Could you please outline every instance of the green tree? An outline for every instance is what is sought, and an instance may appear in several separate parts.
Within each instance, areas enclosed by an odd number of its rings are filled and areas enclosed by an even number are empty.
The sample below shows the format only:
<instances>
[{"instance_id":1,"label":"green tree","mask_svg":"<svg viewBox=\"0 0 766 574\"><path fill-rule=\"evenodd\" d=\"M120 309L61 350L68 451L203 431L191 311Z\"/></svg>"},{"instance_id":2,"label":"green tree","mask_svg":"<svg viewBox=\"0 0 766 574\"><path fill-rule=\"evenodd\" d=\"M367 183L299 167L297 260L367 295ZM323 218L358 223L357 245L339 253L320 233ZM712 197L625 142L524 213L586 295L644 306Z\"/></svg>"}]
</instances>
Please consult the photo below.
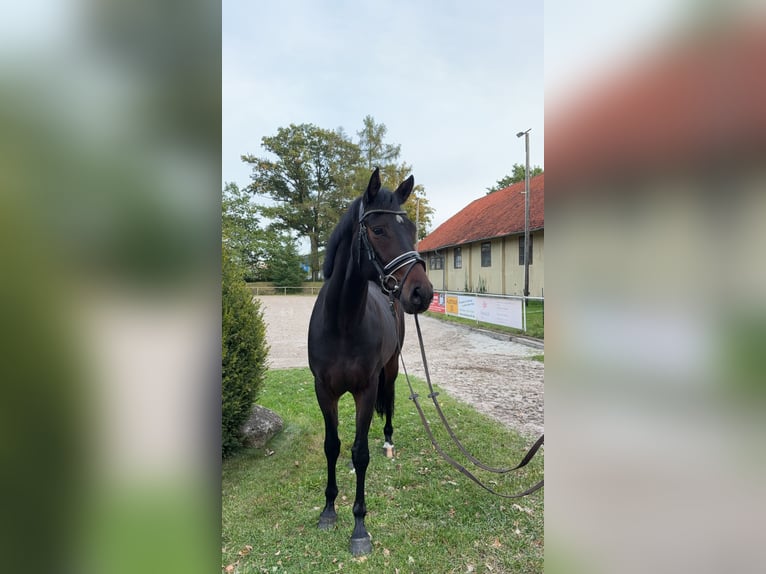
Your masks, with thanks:
<instances>
[{"instance_id":1,"label":"green tree","mask_svg":"<svg viewBox=\"0 0 766 574\"><path fill-rule=\"evenodd\" d=\"M261 207L254 204L251 199L251 194L232 183L227 183L223 191L222 202L222 237L231 255L242 269L246 281L271 281L280 286L299 286L305 276L301 268L302 260L297 251L296 242L289 233L274 226L263 228L259 218L259 211Z\"/></svg>"},{"instance_id":2,"label":"green tree","mask_svg":"<svg viewBox=\"0 0 766 574\"><path fill-rule=\"evenodd\" d=\"M381 171L381 178L386 186L394 189L407 177L412 174L412 166L404 162L398 163L401 149L400 145L387 144L383 141L388 131L385 124L377 124L372 116L368 115L363 120L362 130L357 132L358 144L362 154L363 165L356 177L356 184L358 189L365 189L372 171L378 166ZM404 206L409 218L415 223L419 218L418 233L418 239L422 239L426 235L432 220L433 210L429 205L424 186L416 180L416 184L410 197Z\"/></svg>"},{"instance_id":3,"label":"green tree","mask_svg":"<svg viewBox=\"0 0 766 574\"><path fill-rule=\"evenodd\" d=\"M260 208L261 214L272 220L276 229L296 232L298 236L308 237L311 249L310 260L312 279L317 280L320 268L319 251L326 243L343 210L358 191L354 189L354 181L360 161L360 149L341 130L333 131L323 129L311 124L291 125L286 128L279 128L276 135L262 138L262 147L276 157L276 159L259 158L252 155L243 155L242 160L252 166L251 183L247 190L256 195L270 199L277 204Z\"/></svg>"},{"instance_id":4,"label":"green tree","mask_svg":"<svg viewBox=\"0 0 766 574\"><path fill-rule=\"evenodd\" d=\"M260 227L258 212L258 207L252 203L250 194L233 183L227 183L222 193L222 239L229 249L232 257L242 266L246 280L255 280L266 255L263 238L263 231Z\"/></svg>"},{"instance_id":5,"label":"green tree","mask_svg":"<svg viewBox=\"0 0 766 574\"><path fill-rule=\"evenodd\" d=\"M525 165L515 163L513 166L513 170L511 175L507 175L497 181L497 182L494 186L487 188L487 194L493 193L511 185L525 180ZM539 166L533 166L530 170L530 178L543 173L543 169Z\"/></svg>"},{"instance_id":6,"label":"green tree","mask_svg":"<svg viewBox=\"0 0 766 574\"><path fill-rule=\"evenodd\" d=\"M242 277L242 270L228 246L223 243L222 248L222 432L222 456L228 456L241 446L241 427L250 414L252 406L262 386L267 368L266 361L269 348L266 342L266 330L259 302L253 298Z\"/></svg>"},{"instance_id":7,"label":"green tree","mask_svg":"<svg viewBox=\"0 0 766 574\"><path fill-rule=\"evenodd\" d=\"M300 286L304 279L305 274L302 268L303 260L297 249L296 242L289 234L270 230L267 236L265 248L266 254L263 272L261 280L273 282L277 287L293 287Z\"/></svg>"},{"instance_id":8,"label":"green tree","mask_svg":"<svg viewBox=\"0 0 766 574\"><path fill-rule=\"evenodd\" d=\"M357 132L359 139L359 146L367 173L371 172L377 167L383 168L383 167L396 162L399 158L401 146L399 145L387 144L383 142L388 130L385 124L376 124L373 116L367 115L363 120L363 127L361 131Z\"/></svg>"}]
</instances>

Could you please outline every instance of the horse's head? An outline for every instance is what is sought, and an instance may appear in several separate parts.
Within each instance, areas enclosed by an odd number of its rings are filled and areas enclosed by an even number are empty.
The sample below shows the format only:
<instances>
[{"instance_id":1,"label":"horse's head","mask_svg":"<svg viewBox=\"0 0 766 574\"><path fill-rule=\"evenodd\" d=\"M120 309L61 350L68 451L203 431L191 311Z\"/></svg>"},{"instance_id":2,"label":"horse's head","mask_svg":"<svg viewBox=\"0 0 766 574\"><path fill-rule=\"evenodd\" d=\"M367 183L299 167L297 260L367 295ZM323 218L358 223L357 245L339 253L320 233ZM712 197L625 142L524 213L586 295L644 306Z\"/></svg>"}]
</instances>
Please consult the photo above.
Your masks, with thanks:
<instances>
[{"instance_id":1,"label":"horse's head","mask_svg":"<svg viewBox=\"0 0 766 574\"><path fill-rule=\"evenodd\" d=\"M381 187L379 171L377 168L372 175L367 188L359 204L358 214L361 263L375 281L380 284L383 290L400 299L404 311L411 314L421 313L429 307L433 294L433 287L426 274L425 263L414 248L416 233L415 225L410 221L401 206L408 198L413 188L414 179L411 175L393 192Z\"/></svg>"}]
</instances>

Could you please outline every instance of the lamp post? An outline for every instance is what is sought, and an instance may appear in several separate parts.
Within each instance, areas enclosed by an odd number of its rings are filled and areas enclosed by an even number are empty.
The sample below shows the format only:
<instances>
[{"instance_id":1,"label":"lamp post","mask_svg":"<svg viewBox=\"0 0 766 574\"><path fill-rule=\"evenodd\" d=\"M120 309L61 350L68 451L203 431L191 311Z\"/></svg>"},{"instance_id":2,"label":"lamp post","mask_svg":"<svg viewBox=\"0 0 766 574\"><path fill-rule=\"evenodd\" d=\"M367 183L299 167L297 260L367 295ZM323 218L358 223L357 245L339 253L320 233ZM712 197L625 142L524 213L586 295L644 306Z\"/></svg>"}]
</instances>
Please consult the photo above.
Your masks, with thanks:
<instances>
[{"instance_id":1,"label":"lamp post","mask_svg":"<svg viewBox=\"0 0 766 574\"><path fill-rule=\"evenodd\" d=\"M417 247L419 242L419 210L420 199L418 196L416 199L416 231L415 248L417 251Z\"/></svg>"},{"instance_id":2,"label":"lamp post","mask_svg":"<svg viewBox=\"0 0 766 574\"><path fill-rule=\"evenodd\" d=\"M526 162L525 171L525 222L524 245L524 289L523 293L525 297L529 297L529 221L530 199L530 174L529 151L529 135L531 129L516 133L517 137L525 137ZM525 306L529 303L525 298Z\"/></svg>"}]
</instances>

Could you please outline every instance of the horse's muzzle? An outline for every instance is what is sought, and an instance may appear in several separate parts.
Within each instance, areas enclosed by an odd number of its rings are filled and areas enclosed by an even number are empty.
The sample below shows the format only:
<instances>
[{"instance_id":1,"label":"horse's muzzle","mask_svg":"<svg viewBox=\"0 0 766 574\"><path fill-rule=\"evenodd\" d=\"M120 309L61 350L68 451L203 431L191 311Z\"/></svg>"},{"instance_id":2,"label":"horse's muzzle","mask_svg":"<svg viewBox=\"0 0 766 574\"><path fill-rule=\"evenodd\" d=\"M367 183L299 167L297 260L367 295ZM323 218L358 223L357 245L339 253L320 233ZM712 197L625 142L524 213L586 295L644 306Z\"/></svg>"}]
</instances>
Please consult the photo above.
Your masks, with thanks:
<instances>
[{"instance_id":1,"label":"horse's muzzle","mask_svg":"<svg viewBox=\"0 0 766 574\"><path fill-rule=\"evenodd\" d=\"M404 285L400 299L404 311L410 314L416 314L421 313L427 310L432 302L433 294L433 287L427 276L426 272L420 265L416 265L411 271L410 275Z\"/></svg>"}]
</instances>

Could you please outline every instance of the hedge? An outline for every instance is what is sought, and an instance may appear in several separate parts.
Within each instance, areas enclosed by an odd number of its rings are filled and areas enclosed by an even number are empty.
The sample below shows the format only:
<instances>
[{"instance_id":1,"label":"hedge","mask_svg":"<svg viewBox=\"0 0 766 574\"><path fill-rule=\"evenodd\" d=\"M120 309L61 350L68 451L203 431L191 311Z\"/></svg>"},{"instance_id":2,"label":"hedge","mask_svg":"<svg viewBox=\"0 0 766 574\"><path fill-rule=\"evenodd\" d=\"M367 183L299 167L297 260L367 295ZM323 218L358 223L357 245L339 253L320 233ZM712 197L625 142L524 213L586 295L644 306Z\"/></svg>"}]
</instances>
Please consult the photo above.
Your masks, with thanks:
<instances>
[{"instance_id":1,"label":"hedge","mask_svg":"<svg viewBox=\"0 0 766 574\"><path fill-rule=\"evenodd\" d=\"M259 301L254 300L243 279L242 271L224 247L222 260L222 457L228 457L242 446L241 426L247 419L262 386L267 368L266 361L268 350L265 324Z\"/></svg>"}]
</instances>

